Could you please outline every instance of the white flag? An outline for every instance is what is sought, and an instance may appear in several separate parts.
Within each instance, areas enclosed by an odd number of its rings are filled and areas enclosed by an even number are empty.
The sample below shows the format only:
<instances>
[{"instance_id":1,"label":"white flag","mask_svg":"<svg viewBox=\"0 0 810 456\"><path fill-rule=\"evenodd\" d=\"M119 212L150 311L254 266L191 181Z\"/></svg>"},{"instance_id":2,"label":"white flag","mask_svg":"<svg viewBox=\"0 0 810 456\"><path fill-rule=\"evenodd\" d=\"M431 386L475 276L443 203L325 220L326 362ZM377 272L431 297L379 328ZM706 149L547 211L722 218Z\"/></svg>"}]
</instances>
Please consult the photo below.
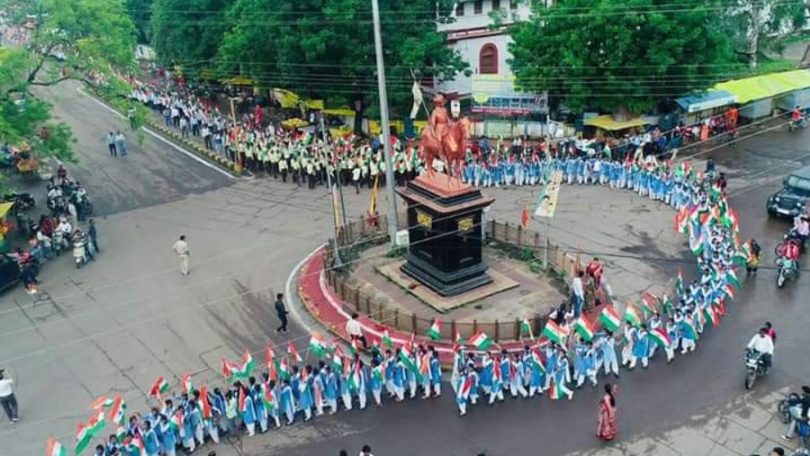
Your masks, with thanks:
<instances>
[{"instance_id":1,"label":"white flag","mask_svg":"<svg viewBox=\"0 0 810 456\"><path fill-rule=\"evenodd\" d=\"M412 88L412 92L414 100L410 116L411 119L415 119L418 113L419 108L423 101L423 97L420 86L419 86L418 82L414 81Z\"/></svg>"}]
</instances>

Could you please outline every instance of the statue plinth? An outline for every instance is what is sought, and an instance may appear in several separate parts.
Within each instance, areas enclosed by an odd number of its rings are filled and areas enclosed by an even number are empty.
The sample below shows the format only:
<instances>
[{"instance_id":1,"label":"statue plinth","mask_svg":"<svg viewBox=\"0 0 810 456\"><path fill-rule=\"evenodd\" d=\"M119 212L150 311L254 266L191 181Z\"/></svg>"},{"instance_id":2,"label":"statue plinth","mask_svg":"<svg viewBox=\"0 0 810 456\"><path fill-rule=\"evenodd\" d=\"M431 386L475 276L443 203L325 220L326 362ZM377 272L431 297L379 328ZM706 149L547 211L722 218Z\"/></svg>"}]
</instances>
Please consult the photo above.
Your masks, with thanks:
<instances>
[{"instance_id":1,"label":"statue plinth","mask_svg":"<svg viewBox=\"0 0 810 456\"><path fill-rule=\"evenodd\" d=\"M476 188L443 174L433 174L429 176L419 176L397 192L408 203L407 213L410 243L402 271L429 287L441 296L455 296L493 281L486 272L488 266L482 261L483 233L483 210L493 202L494 198L485 196Z\"/></svg>"}]
</instances>

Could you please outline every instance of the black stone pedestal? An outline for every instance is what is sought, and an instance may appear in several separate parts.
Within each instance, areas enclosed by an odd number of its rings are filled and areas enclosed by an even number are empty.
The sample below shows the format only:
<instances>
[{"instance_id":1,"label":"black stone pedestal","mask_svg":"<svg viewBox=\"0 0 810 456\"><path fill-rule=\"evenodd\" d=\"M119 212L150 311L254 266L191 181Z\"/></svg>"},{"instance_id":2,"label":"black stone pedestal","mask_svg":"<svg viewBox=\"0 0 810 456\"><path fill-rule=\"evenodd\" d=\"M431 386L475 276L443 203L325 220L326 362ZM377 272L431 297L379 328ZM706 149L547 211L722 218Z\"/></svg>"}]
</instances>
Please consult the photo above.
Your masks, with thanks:
<instances>
[{"instance_id":1,"label":"black stone pedestal","mask_svg":"<svg viewBox=\"0 0 810 456\"><path fill-rule=\"evenodd\" d=\"M477 189L442 174L438 174L430 177L420 176L406 184L406 188L398 190L399 195L408 203L409 248L402 271L429 287L441 296L454 296L493 282L486 272L487 266L482 260L483 230L482 226L483 210L495 200L485 196Z\"/></svg>"}]
</instances>

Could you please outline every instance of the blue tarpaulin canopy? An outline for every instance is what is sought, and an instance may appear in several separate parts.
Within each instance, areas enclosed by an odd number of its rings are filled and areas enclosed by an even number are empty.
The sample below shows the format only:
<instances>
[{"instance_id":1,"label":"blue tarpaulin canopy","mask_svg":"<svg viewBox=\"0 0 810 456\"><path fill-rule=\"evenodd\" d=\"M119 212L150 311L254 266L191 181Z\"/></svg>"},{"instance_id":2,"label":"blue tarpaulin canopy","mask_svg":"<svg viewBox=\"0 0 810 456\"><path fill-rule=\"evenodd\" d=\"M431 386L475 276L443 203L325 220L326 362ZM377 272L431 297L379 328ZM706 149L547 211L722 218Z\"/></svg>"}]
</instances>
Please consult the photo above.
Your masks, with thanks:
<instances>
[{"instance_id":1,"label":"blue tarpaulin canopy","mask_svg":"<svg viewBox=\"0 0 810 456\"><path fill-rule=\"evenodd\" d=\"M737 103L738 100L736 96L724 90L713 90L703 93L691 95L679 98L675 100L678 105L688 113L692 113Z\"/></svg>"}]
</instances>

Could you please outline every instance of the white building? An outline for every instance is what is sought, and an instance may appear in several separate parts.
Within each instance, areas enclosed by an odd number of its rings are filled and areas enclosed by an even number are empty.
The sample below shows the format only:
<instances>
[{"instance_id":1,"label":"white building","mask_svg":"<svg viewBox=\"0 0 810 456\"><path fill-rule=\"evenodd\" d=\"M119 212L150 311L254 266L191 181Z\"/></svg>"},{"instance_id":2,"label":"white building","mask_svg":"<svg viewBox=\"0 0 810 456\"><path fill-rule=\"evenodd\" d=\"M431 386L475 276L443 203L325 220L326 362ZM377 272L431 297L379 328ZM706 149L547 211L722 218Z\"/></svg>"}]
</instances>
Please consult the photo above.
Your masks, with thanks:
<instances>
[{"instance_id":1,"label":"white building","mask_svg":"<svg viewBox=\"0 0 810 456\"><path fill-rule=\"evenodd\" d=\"M524 114L545 109L545 98L530 94L517 92L514 87L514 76L507 62L511 57L508 47L512 40L507 28L516 22L529 19L531 11L528 1L508 0L458 0L450 20L439 21L438 30L447 34L447 45L458 51L470 66L471 75L458 74L454 80L439 82L434 89L439 92L453 94L463 99L473 99L473 112L504 115ZM493 29L496 14L501 18L500 25Z\"/></svg>"}]
</instances>

